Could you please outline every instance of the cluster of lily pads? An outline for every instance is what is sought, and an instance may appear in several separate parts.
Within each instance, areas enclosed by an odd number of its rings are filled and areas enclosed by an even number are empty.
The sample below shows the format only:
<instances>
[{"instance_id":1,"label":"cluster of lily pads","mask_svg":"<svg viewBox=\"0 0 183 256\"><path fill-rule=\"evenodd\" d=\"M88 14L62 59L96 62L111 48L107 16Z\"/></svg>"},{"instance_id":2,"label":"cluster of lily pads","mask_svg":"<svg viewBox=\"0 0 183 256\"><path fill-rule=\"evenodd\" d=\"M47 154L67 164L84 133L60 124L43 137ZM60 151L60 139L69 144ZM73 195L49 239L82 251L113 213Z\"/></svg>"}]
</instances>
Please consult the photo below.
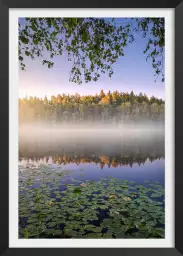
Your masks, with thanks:
<instances>
[{"instance_id":1,"label":"cluster of lily pads","mask_svg":"<svg viewBox=\"0 0 183 256\"><path fill-rule=\"evenodd\" d=\"M38 169L20 168L19 171L19 237L22 238L164 238L165 221L164 220L164 187L157 182L154 183L149 181L141 185L128 181L115 179L111 177L103 178L97 181L89 180L84 181L72 180L71 172L60 170L53 170L47 166L42 165Z\"/></svg>"}]
</instances>

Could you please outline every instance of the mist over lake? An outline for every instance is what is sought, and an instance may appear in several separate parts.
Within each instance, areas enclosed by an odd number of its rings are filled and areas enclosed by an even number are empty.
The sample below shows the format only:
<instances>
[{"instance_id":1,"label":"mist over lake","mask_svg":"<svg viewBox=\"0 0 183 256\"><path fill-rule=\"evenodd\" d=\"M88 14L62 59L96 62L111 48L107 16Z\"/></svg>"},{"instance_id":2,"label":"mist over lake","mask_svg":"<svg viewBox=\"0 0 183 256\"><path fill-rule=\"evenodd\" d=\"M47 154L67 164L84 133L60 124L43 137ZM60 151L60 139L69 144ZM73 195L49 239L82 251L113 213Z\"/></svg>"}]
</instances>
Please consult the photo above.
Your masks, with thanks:
<instances>
[{"instance_id":1,"label":"mist over lake","mask_svg":"<svg viewBox=\"0 0 183 256\"><path fill-rule=\"evenodd\" d=\"M89 128L73 126L73 127L68 126L63 128L61 127L31 126L24 126L19 129L19 155L20 159L24 158L28 159L50 157L66 155L71 158L82 157L82 156L89 157L98 157L102 156L115 157L115 156L127 158L133 157L134 162L137 157L147 158L154 157L164 158L164 129L163 125L146 125L136 126L127 124L121 127L95 127Z\"/></svg>"}]
</instances>

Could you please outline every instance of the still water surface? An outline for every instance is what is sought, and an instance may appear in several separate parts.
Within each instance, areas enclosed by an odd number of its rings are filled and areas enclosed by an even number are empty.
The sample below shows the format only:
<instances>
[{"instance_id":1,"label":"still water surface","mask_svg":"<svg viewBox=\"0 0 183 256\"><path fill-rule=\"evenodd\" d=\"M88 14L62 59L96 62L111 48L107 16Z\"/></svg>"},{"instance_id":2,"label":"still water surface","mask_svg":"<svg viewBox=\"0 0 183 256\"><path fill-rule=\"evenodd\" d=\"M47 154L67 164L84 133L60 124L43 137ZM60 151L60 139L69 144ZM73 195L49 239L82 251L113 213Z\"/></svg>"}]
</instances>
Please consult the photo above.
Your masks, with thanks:
<instances>
[{"instance_id":1,"label":"still water surface","mask_svg":"<svg viewBox=\"0 0 183 256\"><path fill-rule=\"evenodd\" d=\"M24 134L20 134L19 147L19 164L23 166L30 165L36 166L40 164L45 164L50 166L53 170L60 169L72 171L72 177L75 179L79 178L81 180L98 180L103 177L109 176L120 179L132 180L141 183L147 180L157 181L164 185L164 135L162 131L150 130L131 131L131 133L123 132L121 136L118 130L110 132L108 131L89 132L77 131L56 131L50 130L46 132L34 133L34 130L27 136Z\"/></svg>"}]
</instances>

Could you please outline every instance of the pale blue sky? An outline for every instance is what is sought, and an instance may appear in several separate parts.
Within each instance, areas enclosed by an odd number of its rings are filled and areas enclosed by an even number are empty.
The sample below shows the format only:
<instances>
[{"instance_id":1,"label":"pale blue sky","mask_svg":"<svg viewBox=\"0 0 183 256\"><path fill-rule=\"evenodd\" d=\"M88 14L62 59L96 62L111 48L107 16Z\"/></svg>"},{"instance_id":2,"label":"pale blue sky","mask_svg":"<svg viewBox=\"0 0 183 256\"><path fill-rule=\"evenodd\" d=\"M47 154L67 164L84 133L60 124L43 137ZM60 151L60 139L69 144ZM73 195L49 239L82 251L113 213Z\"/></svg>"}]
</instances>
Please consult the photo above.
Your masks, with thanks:
<instances>
[{"instance_id":1,"label":"pale blue sky","mask_svg":"<svg viewBox=\"0 0 183 256\"><path fill-rule=\"evenodd\" d=\"M31 96L44 97L46 94L50 99L50 96L64 93L69 94L73 94L77 93L82 94L94 94L99 93L102 88L106 92L109 90L117 90L120 92L129 92L133 90L135 94L140 92L145 93L149 96L155 96L164 99L164 89L165 83L161 83L161 78L155 82L154 72L151 61L146 62L146 56L143 54L147 41L142 39L140 35L136 36L136 41L126 47L124 51L125 56L119 58L113 65L114 75L110 78L106 75L102 75L98 81L80 85L69 82L69 73L71 69L72 63L67 61L66 53L62 56L58 56L54 59L55 65L51 70L41 64L41 59L32 60L26 57L25 56L26 72L19 70L19 96L23 97L26 95Z\"/></svg>"}]
</instances>

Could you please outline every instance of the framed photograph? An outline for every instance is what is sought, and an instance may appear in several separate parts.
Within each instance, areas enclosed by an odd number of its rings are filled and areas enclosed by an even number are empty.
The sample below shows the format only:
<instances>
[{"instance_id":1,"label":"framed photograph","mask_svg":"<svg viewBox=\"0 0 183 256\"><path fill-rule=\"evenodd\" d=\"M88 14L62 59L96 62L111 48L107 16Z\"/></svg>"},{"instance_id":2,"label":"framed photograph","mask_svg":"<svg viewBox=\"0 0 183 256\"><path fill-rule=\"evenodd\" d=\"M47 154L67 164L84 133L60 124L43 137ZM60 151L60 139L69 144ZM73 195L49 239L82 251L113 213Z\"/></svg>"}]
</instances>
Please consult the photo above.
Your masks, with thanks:
<instances>
[{"instance_id":1,"label":"framed photograph","mask_svg":"<svg viewBox=\"0 0 183 256\"><path fill-rule=\"evenodd\" d=\"M182 128L181 114L182 91L180 83L183 38L181 38L183 9L183 3L170 3L136 4L98 3L89 6L85 3L50 3L14 1L4 1L1 5L1 45L3 70L1 77L3 88L1 107L3 120L1 126L3 137L2 149L1 192L2 197L0 254L4 255L32 253L36 254L65 253L74 251L79 254L90 250L99 254L99 248L109 254L111 250L128 255L136 254L179 255L183 254L182 237L183 226L181 201L183 176L180 168Z\"/></svg>"}]
</instances>

